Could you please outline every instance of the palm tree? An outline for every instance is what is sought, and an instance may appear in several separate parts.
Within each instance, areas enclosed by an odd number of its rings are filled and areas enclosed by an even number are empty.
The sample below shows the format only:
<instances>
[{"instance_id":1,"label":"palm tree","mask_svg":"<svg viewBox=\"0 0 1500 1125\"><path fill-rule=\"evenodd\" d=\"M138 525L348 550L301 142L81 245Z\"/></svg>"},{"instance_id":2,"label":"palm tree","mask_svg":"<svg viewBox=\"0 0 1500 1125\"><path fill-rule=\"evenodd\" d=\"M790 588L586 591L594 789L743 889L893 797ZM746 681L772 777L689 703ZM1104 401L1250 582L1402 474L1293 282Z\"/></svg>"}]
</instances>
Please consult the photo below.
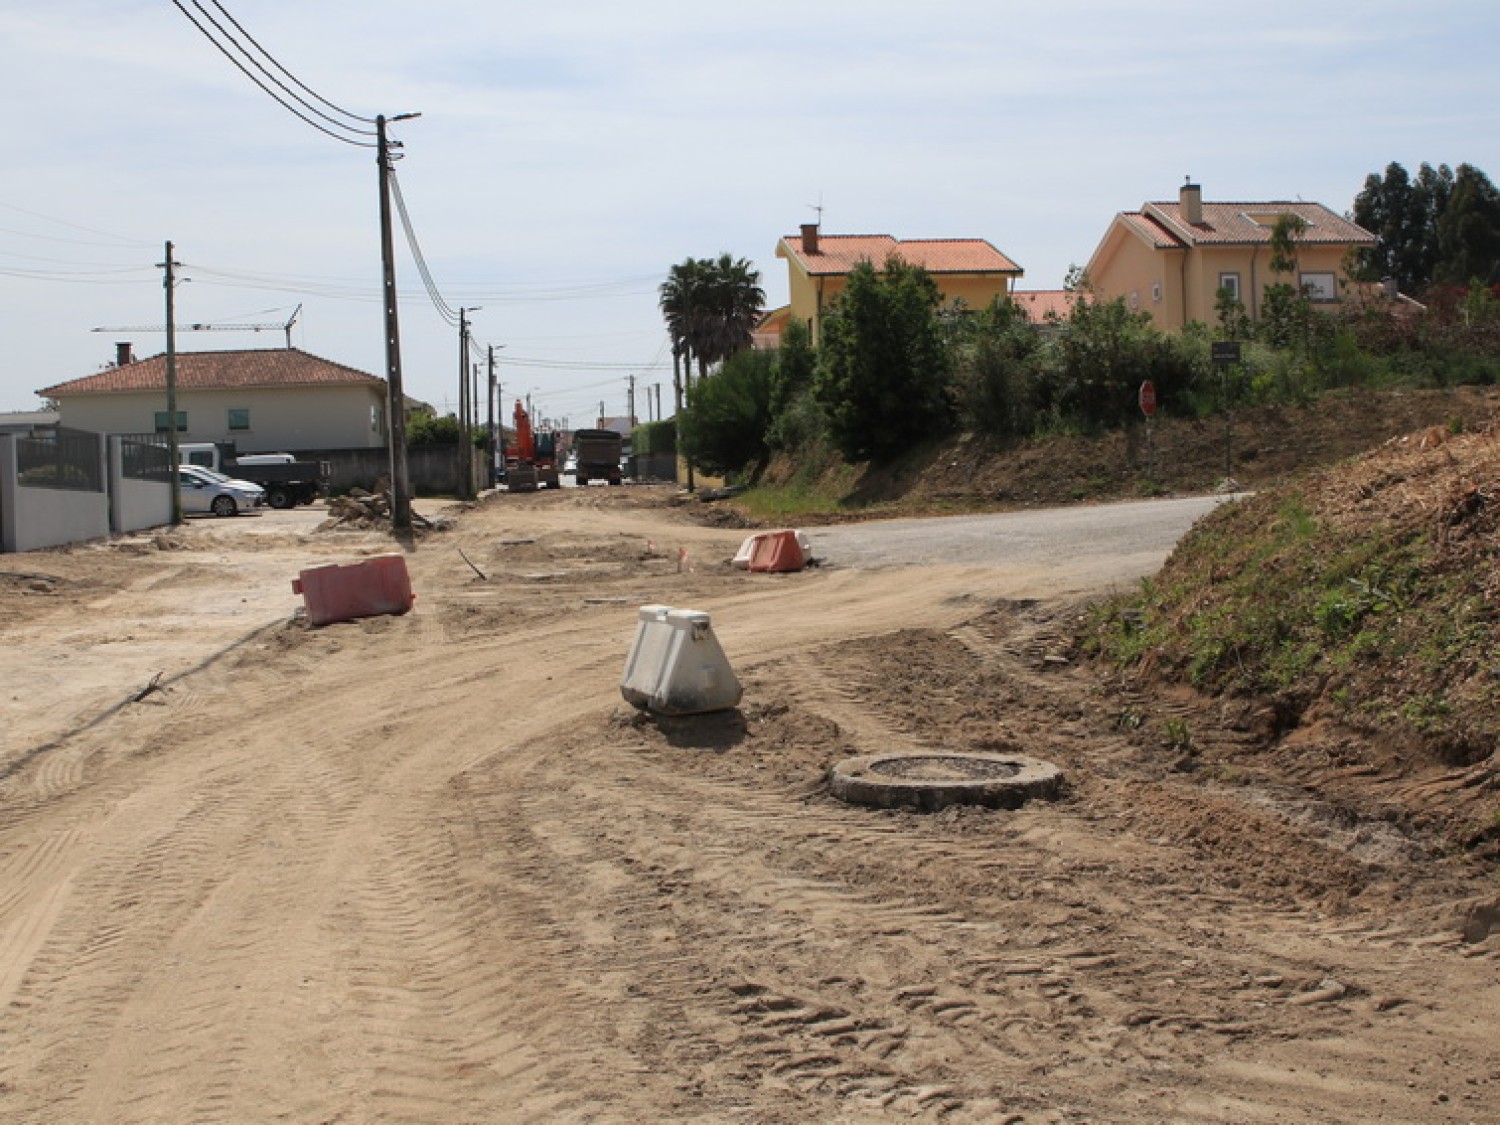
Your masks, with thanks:
<instances>
[{"instance_id":1,"label":"palm tree","mask_svg":"<svg viewBox=\"0 0 1500 1125\"><path fill-rule=\"evenodd\" d=\"M660 306L674 348L674 383L677 387L679 408L681 403L682 382L691 383L692 362L696 359L700 379L707 376L709 368L750 345L752 332L764 306L764 292L759 286L760 276L747 259L734 259L726 252L716 260L690 258L672 267L660 290ZM681 374L676 370L679 359L683 365Z\"/></svg>"},{"instance_id":2,"label":"palm tree","mask_svg":"<svg viewBox=\"0 0 1500 1125\"><path fill-rule=\"evenodd\" d=\"M700 364L700 374L706 374L706 365L721 362L751 345L753 329L763 309L765 295L759 284L760 276L747 259L733 259L725 252L715 261L707 264L707 314L701 326L701 336L696 350Z\"/></svg>"},{"instance_id":3,"label":"palm tree","mask_svg":"<svg viewBox=\"0 0 1500 1125\"><path fill-rule=\"evenodd\" d=\"M677 412L681 412L683 405L683 370L690 372L696 332L694 326L698 317L694 310L704 305L702 262L689 258L670 268L666 281L659 288L659 306L664 318L672 345L674 365L674 401Z\"/></svg>"}]
</instances>

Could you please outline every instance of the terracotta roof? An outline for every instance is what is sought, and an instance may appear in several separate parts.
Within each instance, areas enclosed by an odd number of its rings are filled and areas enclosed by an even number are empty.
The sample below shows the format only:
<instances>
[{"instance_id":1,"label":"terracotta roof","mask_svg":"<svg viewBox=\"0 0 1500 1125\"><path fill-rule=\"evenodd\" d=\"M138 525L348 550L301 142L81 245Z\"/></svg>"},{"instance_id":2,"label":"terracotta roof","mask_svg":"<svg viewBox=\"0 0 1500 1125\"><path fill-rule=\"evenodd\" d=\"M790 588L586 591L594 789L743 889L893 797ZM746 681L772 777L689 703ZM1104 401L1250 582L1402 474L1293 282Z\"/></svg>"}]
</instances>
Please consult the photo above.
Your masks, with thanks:
<instances>
[{"instance_id":1,"label":"terracotta roof","mask_svg":"<svg viewBox=\"0 0 1500 1125\"><path fill-rule=\"evenodd\" d=\"M1374 235L1318 203L1294 201L1242 202L1202 202L1202 223L1192 225L1186 221L1180 201L1145 203L1140 214L1128 214L1124 217L1137 229L1143 232L1152 225L1187 244L1206 245L1245 245L1269 243L1276 220L1282 214L1297 214L1307 223L1307 229L1295 239L1300 243L1373 245L1376 239Z\"/></svg>"},{"instance_id":2,"label":"terracotta roof","mask_svg":"<svg viewBox=\"0 0 1500 1125\"><path fill-rule=\"evenodd\" d=\"M786 236L781 240L786 253L781 255L794 257L810 276L845 275L865 260L879 268L893 252L907 262L934 274L969 273L998 273L1021 275L1021 268L984 239L946 239L899 241L888 235L820 235L817 253L809 254L803 250L801 235Z\"/></svg>"},{"instance_id":3,"label":"terracotta roof","mask_svg":"<svg viewBox=\"0 0 1500 1125\"><path fill-rule=\"evenodd\" d=\"M1030 321L1036 324L1046 323L1050 317L1065 319L1069 316L1078 295L1075 291L1065 290L1039 290L1035 291L1017 290L1010 294L1011 299L1024 309Z\"/></svg>"},{"instance_id":4,"label":"terracotta roof","mask_svg":"<svg viewBox=\"0 0 1500 1125\"><path fill-rule=\"evenodd\" d=\"M1185 244L1152 217L1141 213L1122 213L1120 217L1124 223L1150 242L1157 249L1167 249L1182 248Z\"/></svg>"},{"instance_id":5,"label":"terracotta roof","mask_svg":"<svg viewBox=\"0 0 1500 1125\"><path fill-rule=\"evenodd\" d=\"M259 349L255 350L177 353L175 366L176 386L181 391L355 385L385 386L383 379L296 349ZM164 390L166 385L166 358L165 353L43 389L35 393L48 398L87 394L101 394Z\"/></svg>"}]
</instances>

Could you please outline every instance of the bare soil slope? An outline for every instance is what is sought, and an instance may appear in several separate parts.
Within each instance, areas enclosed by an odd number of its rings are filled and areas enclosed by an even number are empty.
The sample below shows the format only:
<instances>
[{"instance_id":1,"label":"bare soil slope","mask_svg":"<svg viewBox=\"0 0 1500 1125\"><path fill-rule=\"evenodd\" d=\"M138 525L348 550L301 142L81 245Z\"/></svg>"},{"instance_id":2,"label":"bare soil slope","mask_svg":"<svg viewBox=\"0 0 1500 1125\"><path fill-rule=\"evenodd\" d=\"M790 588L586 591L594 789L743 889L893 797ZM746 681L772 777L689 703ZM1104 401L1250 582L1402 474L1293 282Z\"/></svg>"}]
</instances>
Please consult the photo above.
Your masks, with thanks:
<instances>
[{"instance_id":1,"label":"bare soil slope","mask_svg":"<svg viewBox=\"0 0 1500 1125\"><path fill-rule=\"evenodd\" d=\"M1185 420L1159 414L1150 424L1097 437L1061 436L1004 446L969 435L893 471L868 473L858 482L853 499L859 503L909 512L950 508L1051 506L1162 493L1205 493L1231 482L1243 489L1267 489L1316 468L1337 464L1400 436L1438 427L1455 430L1475 429L1500 415L1500 388L1460 387L1447 390L1349 391L1331 393L1304 407L1259 407L1237 410L1229 419Z\"/></svg>"}]
</instances>

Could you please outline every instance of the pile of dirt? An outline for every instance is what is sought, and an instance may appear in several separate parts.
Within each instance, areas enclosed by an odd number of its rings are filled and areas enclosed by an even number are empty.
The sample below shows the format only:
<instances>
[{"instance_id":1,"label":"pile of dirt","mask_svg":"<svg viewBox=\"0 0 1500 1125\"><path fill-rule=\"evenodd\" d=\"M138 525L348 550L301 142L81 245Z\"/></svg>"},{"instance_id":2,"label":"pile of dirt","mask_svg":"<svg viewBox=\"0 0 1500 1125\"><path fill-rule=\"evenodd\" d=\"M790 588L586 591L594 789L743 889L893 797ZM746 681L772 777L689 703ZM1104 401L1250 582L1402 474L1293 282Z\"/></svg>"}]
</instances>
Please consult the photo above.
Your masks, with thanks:
<instances>
[{"instance_id":1,"label":"pile of dirt","mask_svg":"<svg viewBox=\"0 0 1500 1125\"><path fill-rule=\"evenodd\" d=\"M1184 711L1156 733L1181 752L1181 767L1291 781L1348 809L1361 820L1385 820L1431 830L1474 858L1500 859L1500 664L1500 429L1498 422L1455 436L1441 426L1395 439L1359 458L1215 512L1194 528L1142 594L1119 602L1093 627L1100 652L1125 668L1112 683L1124 697L1179 696Z\"/></svg>"}]
</instances>

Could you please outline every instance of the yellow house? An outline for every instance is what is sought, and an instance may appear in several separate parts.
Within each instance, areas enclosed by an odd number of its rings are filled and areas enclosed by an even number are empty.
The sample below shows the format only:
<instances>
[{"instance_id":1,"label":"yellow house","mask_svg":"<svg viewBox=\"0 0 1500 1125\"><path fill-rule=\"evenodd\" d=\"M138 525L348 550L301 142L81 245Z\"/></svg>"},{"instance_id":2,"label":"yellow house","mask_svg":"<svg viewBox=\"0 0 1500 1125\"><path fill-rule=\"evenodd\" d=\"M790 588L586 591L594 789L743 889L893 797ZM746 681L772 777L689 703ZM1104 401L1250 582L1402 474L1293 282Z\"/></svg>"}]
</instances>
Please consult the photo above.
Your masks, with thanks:
<instances>
[{"instance_id":1,"label":"yellow house","mask_svg":"<svg viewBox=\"0 0 1500 1125\"><path fill-rule=\"evenodd\" d=\"M1117 214L1085 269L1089 285L1102 300L1124 299L1129 308L1149 313L1158 327L1172 332L1193 321L1215 324L1218 292L1226 289L1243 304L1252 321L1260 318L1266 286L1286 281L1304 287L1314 302L1332 305L1341 300L1347 278L1343 264L1350 249L1374 246L1376 236L1315 202L1204 202L1199 185L1188 182L1180 189L1178 201L1145 203L1140 211ZM1274 274L1270 267L1272 233L1281 215L1296 215L1307 225L1295 239L1297 276Z\"/></svg>"},{"instance_id":2,"label":"yellow house","mask_svg":"<svg viewBox=\"0 0 1500 1125\"><path fill-rule=\"evenodd\" d=\"M899 241L888 235L822 235L817 224L803 224L800 236L785 236L778 241L776 256L787 260L789 271L789 306L768 314L757 332L778 335L788 319L794 318L808 326L814 343L821 342L821 319L832 301L845 289L849 273L863 261L880 270L892 254L930 274L947 302L961 300L972 309L986 308L996 296L1007 294L1024 270L983 239L948 239Z\"/></svg>"}]
</instances>

